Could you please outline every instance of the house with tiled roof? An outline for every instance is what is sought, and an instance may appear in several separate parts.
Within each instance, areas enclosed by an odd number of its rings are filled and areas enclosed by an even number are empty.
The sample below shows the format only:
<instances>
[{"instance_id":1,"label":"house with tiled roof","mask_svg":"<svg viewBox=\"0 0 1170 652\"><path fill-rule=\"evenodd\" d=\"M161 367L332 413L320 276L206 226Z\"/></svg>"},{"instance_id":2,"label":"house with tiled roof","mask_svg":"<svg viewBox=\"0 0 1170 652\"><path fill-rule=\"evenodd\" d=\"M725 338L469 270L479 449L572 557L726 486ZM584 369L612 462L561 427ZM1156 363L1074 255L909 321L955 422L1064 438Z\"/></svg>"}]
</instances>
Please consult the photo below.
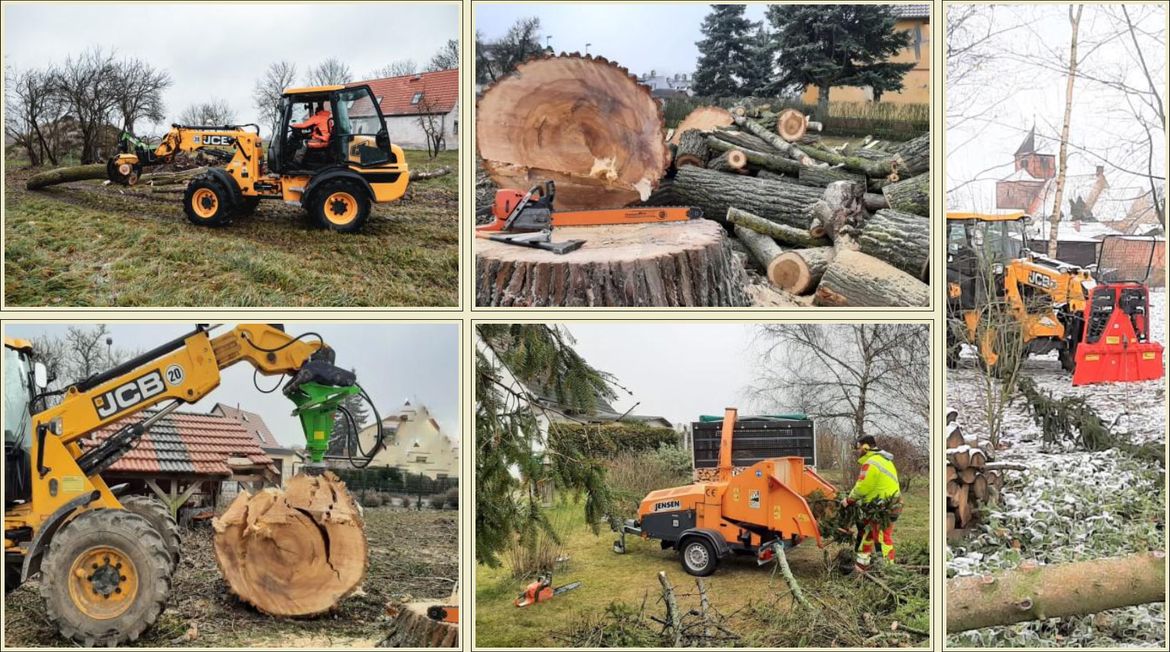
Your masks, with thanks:
<instances>
[{"instance_id":1,"label":"house with tiled roof","mask_svg":"<svg viewBox=\"0 0 1170 652\"><path fill-rule=\"evenodd\" d=\"M459 474L459 452L457 442L445 433L425 405L416 405L407 400L402 407L382 418L383 430L388 441L382 450L378 452L371 463L371 467L394 467L405 473L426 475L432 479L458 478ZM376 425L372 424L362 430L359 435L363 450L372 450L377 437Z\"/></svg>"},{"instance_id":2,"label":"house with tiled roof","mask_svg":"<svg viewBox=\"0 0 1170 652\"><path fill-rule=\"evenodd\" d=\"M278 472L282 486L298 471L303 459L296 451L280 443L259 414L241 409L238 405L234 407L217 402L209 413L233 419L239 422L259 444L262 450L271 458Z\"/></svg>"},{"instance_id":3,"label":"house with tiled roof","mask_svg":"<svg viewBox=\"0 0 1170 652\"><path fill-rule=\"evenodd\" d=\"M444 149L457 150L459 137L459 69L450 69L355 82L351 85L369 85L386 123L391 142L407 149L427 149L427 131L441 135ZM376 124L368 100L360 100L349 110L358 133L376 133Z\"/></svg>"},{"instance_id":4,"label":"house with tiled roof","mask_svg":"<svg viewBox=\"0 0 1170 652\"><path fill-rule=\"evenodd\" d=\"M272 458L266 454L251 433L234 419L215 414L199 414L175 411L159 420L116 462L100 475L110 485L127 483L131 492L156 495L170 505L173 512L194 499L200 505L215 506L224 483L242 484L254 489L279 482L279 474ZM147 410L97 430L83 441L82 447L95 445L127 426L135 424L154 414L155 410Z\"/></svg>"}]
</instances>

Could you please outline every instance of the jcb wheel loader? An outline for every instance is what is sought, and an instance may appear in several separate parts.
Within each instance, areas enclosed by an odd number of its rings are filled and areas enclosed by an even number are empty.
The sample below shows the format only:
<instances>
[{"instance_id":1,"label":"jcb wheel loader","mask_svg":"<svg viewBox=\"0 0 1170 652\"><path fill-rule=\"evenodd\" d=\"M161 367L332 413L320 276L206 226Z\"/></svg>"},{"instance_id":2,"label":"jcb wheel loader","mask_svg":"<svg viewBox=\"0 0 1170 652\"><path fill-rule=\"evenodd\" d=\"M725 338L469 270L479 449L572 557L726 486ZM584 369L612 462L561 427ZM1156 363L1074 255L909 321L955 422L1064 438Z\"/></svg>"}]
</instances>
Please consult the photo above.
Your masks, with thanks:
<instances>
[{"instance_id":1,"label":"jcb wheel loader","mask_svg":"<svg viewBox=\"0 0 1170 652\"><path fill-rule=\"evenodd\" d=\"M1000 371L1010 356L1038 355L1056 351L1063 369L1072 372L1073 385L1158 379L1163 375L1163 345L1150 340L1148 279L1155 249L1155 239L1135 236L1108 236L1101 241L1097 264L1085 269L1030 251L1026 229L1030 218L1023 213L993 214L951 212L947 214L948 260L947 365L957 365L959 345L966 343L976 347L981 363L994 373ZM1010 336L996 331L1012 331Z\"/></svg>"},{"instance_id":2,"label":"jcb wheel loader","mask_svg":"<svg viewBox=\"0 0 1170 652\"><path fill-rule=\"evenodd\" d=\"M175 124L154 150L139 140L125 134L120 141L121 152L106 163L110 181L132 186L145 167L170 162L178 152L208 151L228 155L221 147L234 150L224 168L212 168L190 181L184 196L184 211L190 222L204 226L223 226L235 216L252 212L262 200L278 200L304 208L318 226L336 231L355 232L362 228L373 204L396 201L405 194L410 177L403 150L390 142L385 120L369 86L324 86L284 90L280 106L280 122L265 153L258 125L192 126ZM294 126L308 117L313 105L330 106L328 147L318 149L309 146L313 130Z\"/></svg>"},{"instance_id":3,"label":"jcb wheel loader","mask_svg":"<svg viewBox=\"0 0 1170 652\"><path fill-rule=\"evenodd\" d=\"M803 457L780 457L760 461L732 476L732 445L737 413L736 408L727 408L722 422L717 480L649 492L639 504L638 517L617 527L620 538L614 543L614 552L625 553L625 534L659 540L663 549L679 550L682 568L693 576L707 576L715 572L720 560L733 553L755 555L761 565L774 556L773 546L793 547L809 537L821 543L820 532L814 511L807 499L818 490L827 501L836 498L836 489L804 463Z\"/></svg>"},{"instance_id":4,"label":"jcb wheel loader","mask_svg":"<svg viewBox=\"0 0 1170 652\"><path fill-rule=\"evenodd\" d=\"M136 640L159 616L165 607L179 551L173 517L156 503L140 497L120 495L121 487L109 487L100 475L126 453L155 424L183 404L194 404L219 387L221 370L244 361L265 376L288 376L282 391L292 401L303 428L310 460L303 472L321 473L335 415L343 399L357 394L370 401L352 373L334 365L335 352L321 341L306 341L309 334L293 337L274 325L243 324L215 337L203 326L117 366L55 392L45 390L50 380L28 341L4 338L5 460L5 582L9 592L39 572L46 617L64 637L85 645L116 645ZM83 447L81 440L97 430L165 402L163 406L97 443ZM371 459L384 444L380 424L374 446L366 455ZM59 393L61 402L50 406L47 399Z\"/></svg>"}]
</instances>

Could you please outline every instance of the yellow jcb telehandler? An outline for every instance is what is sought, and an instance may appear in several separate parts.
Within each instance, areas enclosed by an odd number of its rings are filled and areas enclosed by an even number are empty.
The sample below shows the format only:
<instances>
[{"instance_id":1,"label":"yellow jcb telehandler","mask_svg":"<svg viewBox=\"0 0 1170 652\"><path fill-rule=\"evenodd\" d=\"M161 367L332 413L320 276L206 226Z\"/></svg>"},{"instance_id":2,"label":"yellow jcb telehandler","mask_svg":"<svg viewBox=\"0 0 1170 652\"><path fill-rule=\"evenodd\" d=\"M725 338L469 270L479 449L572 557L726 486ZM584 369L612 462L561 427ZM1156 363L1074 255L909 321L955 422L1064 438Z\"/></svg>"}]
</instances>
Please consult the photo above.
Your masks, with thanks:
<instances>
[{"instance_id":1,"label":"yellow jcb telehandler","mask_svg":"<svg viewBox=\"0 0 1170 652\"><path fill-rule=\"evenodd\" d=\"M184 211L189 220L197 225L218 226L228 223L233 216L253 211L261 200L270 199L304 207L319 226L340 232L357 232L368 218L372 203L395 202L405 194L410 176L402 148L392 144L378 103L369 86L332 86L285 89L281 100L278 126L265 153L258 125L195 126L174 124L158 146L151 150L145 143L125 134L120 142L121 152L107 161L107 174L112 182L133 186L144 167L170 162L178 152L217 151L226 159L225 147L234 150L224 168L212 168L190 181L184 196ZM314 128L305 125L314 115L314 107L328 111L326 139L314 138Z\"/></svg>"}]
</instances>

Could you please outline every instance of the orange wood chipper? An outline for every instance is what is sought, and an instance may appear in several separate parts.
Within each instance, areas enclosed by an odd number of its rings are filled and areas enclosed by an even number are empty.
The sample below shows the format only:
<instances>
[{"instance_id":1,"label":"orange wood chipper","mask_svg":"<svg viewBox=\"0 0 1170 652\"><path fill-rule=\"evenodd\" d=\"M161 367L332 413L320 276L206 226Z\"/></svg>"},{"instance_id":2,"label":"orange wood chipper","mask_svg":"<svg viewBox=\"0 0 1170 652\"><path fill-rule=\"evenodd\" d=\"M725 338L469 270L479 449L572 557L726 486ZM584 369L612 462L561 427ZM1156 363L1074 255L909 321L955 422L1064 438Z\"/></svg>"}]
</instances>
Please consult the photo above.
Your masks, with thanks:
<instances>
[{"instance_id":1,"label":"orange wood chipper","mask_svg":"<svg viewBox=\"0 0 1170 652\"><path fill-rule=\"evenodd\" d=\"M672 548L679 550L683 569L691 575L706 576L713 573L721 560L731 554L754 554L761 565L773 558L775 544L789 548L811 537L821 546L819 527L807 499L819 490L826 499L835 499L836 489L805 464L804 457L779 457L761 460L732 475L732 444L737 414L736 408L727 408L722 424L717 480L650 492L640 503L637 519L628 521L616 528L621 537L614 543L614 552L625 553L625 534L660 540L663 549Z\"/></svg>"}]
</instances>

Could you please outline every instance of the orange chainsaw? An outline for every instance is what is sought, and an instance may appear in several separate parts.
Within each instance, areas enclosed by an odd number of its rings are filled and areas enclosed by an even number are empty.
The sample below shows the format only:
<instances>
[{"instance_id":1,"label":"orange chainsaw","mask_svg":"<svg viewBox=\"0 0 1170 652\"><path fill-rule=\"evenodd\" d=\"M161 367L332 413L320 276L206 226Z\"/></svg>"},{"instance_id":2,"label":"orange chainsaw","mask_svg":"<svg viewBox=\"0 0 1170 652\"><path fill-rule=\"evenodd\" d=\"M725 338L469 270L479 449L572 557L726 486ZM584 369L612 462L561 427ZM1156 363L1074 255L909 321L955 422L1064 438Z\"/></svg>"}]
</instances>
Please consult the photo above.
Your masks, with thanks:
<instances>
[{"instance_id":1,"label":"orange chainsaw","mask_svg":"<svg viewBox=\"0 0 1170 652\"><path fill-rule=\"evenodd\" d=\"M552 575L539 575L537 580L529 584L523 593L519 594L514 603L516 607L525 607L540 602L544 602L564 593L581 587L581 582L573 582L556 588L552 588Z\"/></svg>"},{"instance_id":2,"label":"orange chainsaw","mask_svg":"<svg viewBox=\"0 0 1170 652\"><path fill-rule=\"evenodd\" d=\"M564 255L579 248L587 242L583 240L551 241L551 231L554 227L612 225L675 222L681 222L702 217L702 209L682 207L650 207L564 211L554 211L555 186L553 181L548 180L534 186L525 193L510 189L498 189L492 208L493 222L476 227L476 237L489 239L508 244L537 248Z\"/></svg>"}]
</instances>

